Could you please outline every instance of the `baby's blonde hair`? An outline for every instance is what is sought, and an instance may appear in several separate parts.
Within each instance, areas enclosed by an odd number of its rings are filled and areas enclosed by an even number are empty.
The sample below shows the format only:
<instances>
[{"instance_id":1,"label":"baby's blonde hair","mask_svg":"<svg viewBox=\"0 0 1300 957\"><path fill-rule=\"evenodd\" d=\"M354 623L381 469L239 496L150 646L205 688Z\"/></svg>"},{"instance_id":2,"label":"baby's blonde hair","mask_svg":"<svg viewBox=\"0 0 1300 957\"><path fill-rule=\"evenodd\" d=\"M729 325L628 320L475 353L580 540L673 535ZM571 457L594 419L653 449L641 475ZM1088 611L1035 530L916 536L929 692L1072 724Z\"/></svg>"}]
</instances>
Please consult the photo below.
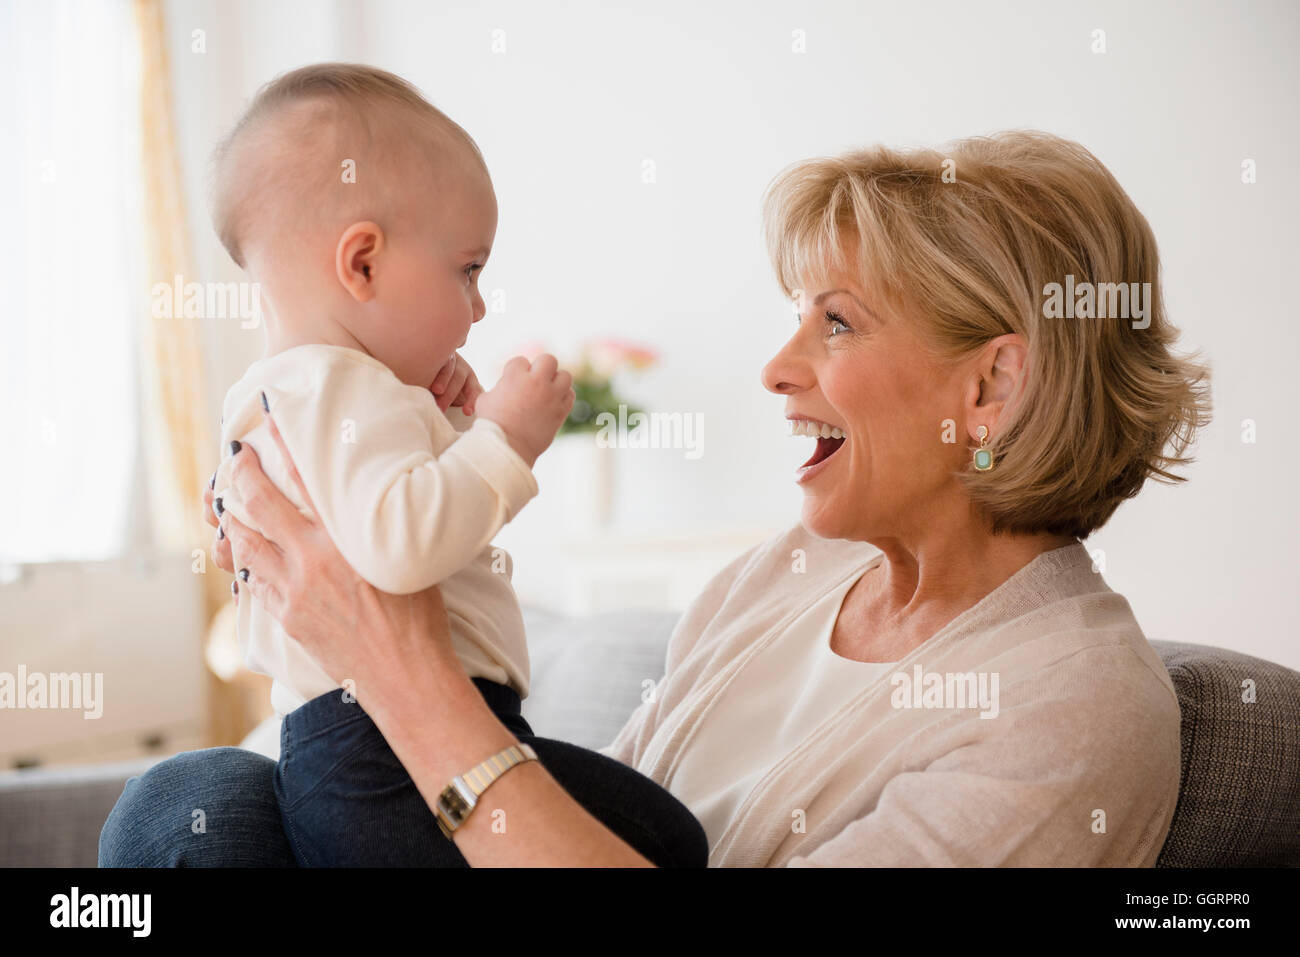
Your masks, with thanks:
<instances>
[{"instance_id":1,"label":"baby's blonde hair","mask_svg":"<svg viewBox=\"0 0 1300 957\"><path fill-rule=\"evenodd\" d=\"M1208 366L1171 351L1178 332L1166 316L1160 289L1158 249L1149 224L1104 165L1083 146L1040 131L1015 131L957 141L941 149L873 148L794 164L773 180L764 203L764 217L770 257L786 294L825 275L829 267L854 271L864 288L892 303L941 357L962 358L998 336L1018 332L1029 342L1028 377L1010 418L999 421L990 442L996 465L990 472L965 468L958 477L995 532L1071 534L1082 539L1107 521L1121 502L1137 494L1149 476L1168 482L1184 481L1169 469L1192 461L1186 450L1210 415ZM1045 318L1044 297L1049 284L1064 284L1068 275L1078 283L1150 283L1149 326L1140 329L1124 318ZM858 261L846 264L846 247L856 245Z\"/></svg>"},{"instance_id":2,"label":"baby's blonde hair","mask_svg":"<svg viewBox=\"0 0 1300 957\"><path fill-rule=\"evenodd\" d=\"M390 72L361 64L319 63L284 73L261 88L230 132L214 148L212 167L212 218L220 240L235 262L243 266L250 236L274 240L287 226L302 227L304 219L332 215L340 221L366 218L381 222L403 208L403 195L413 184L411 179L431 175L442 157L466 152L486 175L487 169L478 146L466 131L426 100L414 85ZM344 162L354 163L355 182L344 181Z\"/></svg>"}]
</instances>

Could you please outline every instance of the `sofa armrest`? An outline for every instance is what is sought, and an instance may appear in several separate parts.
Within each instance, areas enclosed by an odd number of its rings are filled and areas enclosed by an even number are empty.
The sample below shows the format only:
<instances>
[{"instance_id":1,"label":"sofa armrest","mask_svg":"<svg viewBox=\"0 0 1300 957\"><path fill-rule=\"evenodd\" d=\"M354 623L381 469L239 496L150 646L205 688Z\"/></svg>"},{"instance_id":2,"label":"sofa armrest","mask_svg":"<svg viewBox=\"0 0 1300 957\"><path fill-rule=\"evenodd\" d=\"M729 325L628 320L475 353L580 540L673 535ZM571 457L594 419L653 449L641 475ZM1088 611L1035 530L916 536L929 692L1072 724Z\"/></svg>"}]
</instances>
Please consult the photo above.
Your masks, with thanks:
<instances>
[{"instance_id":1,"label":"sofa armrest","mask_svg":"<svg viewBox=\"0 0 1300 957\"><path fill-rule=\"evenodd\" d=\"M152 756L131 761L99 765L79 765L66 768L33 769L0 773L0 867L96 867L100 831L129 777L142 773L165 756Z\"/></svg>"}]
</instances>

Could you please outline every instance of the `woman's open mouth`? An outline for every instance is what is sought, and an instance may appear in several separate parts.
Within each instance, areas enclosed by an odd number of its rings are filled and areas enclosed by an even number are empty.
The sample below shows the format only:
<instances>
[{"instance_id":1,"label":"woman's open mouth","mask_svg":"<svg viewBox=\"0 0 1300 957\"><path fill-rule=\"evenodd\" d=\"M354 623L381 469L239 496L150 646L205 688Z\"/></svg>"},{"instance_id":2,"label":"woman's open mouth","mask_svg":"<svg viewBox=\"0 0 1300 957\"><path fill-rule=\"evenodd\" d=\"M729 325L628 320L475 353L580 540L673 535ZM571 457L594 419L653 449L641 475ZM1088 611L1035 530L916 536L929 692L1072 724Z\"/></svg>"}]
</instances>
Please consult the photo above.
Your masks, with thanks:
<instances>
[{"instance_id":1,"label":"woman's open mouth","mask_svg":"<svg viewBox=\"0 0 1300 957\"><path fill-rule=\"evenodd\" d=\"M790 419L790 435L815 437L817 441L811 458L797 469L797 481L802 483L820 471L823 465L835 455L848 439L845 433L838 427L818 421L806 419Z\"/></svg>"}]
</instances>

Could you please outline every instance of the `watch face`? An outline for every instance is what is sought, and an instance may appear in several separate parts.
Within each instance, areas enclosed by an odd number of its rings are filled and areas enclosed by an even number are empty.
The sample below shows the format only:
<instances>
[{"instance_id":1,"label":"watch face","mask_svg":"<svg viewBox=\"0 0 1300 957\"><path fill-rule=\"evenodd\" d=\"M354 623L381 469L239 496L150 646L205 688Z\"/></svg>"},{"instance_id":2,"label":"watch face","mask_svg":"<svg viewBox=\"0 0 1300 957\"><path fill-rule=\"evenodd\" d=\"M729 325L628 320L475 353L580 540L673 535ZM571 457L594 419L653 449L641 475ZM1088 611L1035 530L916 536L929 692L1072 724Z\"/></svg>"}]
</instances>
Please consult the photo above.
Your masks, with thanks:
<instances>
[{"instance_id":1,"label":"watch face","mask_svg":"<svg viewBox=\"0 0 1300 957\"><path fill-rule=\"evenodd\" d=\"M465 799L458 790L450 787L443 791L438 800L439 808L453 821L459 822L472 807Z\"/></svg>"}]
</instances>

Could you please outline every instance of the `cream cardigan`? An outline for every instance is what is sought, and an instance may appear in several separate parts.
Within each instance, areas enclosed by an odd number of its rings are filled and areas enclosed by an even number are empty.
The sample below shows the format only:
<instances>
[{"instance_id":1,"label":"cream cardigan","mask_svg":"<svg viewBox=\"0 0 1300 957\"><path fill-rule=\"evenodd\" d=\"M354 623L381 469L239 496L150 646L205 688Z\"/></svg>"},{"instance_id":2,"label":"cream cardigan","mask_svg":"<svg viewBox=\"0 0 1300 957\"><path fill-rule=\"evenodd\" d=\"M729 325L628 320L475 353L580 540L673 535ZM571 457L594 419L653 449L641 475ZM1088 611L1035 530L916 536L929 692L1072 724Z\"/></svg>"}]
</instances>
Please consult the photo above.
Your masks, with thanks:
<instances>
[{"instance_id":1,"label":"cream cardigan","mask_svg":"<svg viewBox=\"0 0 1300 957\"><path fill-rule=\"evenodd\" d=\"M998 678L997 716L987 720L976 707L909 707L891 674L878 678L761 777L710 854L710 866L1078 866L1153 866L1167 833L1178 795L1180 711L1170 677L1138 626L1127 601L1106 585L1080 542L1043 553L897 663L896 675L981 673ZM810 604L875 562L880 552L866 543L820 539L798 526L739 556L714 578L681 618L668 643L666 676L603 753L634 767L671 791L674 772L702 715L740 669Z\"/></svg>"}]
</instances>

